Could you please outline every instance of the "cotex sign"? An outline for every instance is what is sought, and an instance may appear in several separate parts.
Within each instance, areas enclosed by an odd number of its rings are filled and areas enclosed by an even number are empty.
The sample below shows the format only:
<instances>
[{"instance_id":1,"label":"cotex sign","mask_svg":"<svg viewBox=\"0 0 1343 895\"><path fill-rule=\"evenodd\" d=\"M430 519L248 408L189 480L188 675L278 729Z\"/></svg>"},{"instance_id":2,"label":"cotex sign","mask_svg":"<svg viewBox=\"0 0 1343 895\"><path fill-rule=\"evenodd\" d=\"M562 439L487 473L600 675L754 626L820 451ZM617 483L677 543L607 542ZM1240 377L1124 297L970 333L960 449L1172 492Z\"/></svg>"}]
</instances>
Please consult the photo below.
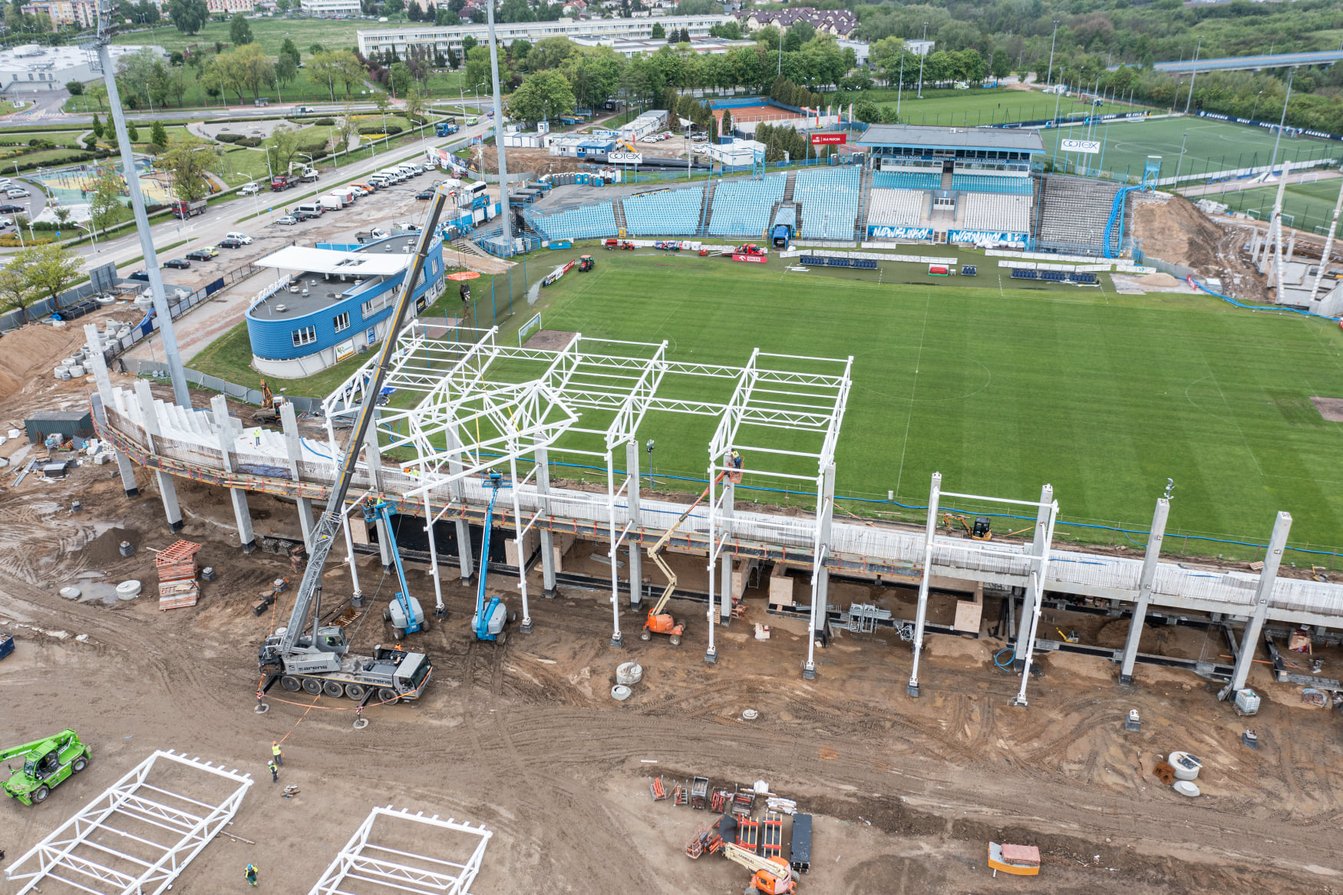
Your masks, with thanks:
<instances>
[{"instance_id":1,"label":"cotex sign","mask_svg":"<svg viewBox=\"0 0 1343 895\"><path fill-rule=\"evenodd\" d=\"M1060 141L1060 149L1064 152L1074 152L1086 154L1096 154L1100 152L1101 146L1100 141L1065 139Z\"/></svg>"},{"instance_id":2,"label":"cotex sign","mask_svg":"<svg viewBox=\"0 0 1343 895\"><path fill-rule=\"evenodd\" d=\"M843 145L847 143L847 132L827 132L825 133L813 133L809 136L811 145Z\"/></svg>"}]
</instances>

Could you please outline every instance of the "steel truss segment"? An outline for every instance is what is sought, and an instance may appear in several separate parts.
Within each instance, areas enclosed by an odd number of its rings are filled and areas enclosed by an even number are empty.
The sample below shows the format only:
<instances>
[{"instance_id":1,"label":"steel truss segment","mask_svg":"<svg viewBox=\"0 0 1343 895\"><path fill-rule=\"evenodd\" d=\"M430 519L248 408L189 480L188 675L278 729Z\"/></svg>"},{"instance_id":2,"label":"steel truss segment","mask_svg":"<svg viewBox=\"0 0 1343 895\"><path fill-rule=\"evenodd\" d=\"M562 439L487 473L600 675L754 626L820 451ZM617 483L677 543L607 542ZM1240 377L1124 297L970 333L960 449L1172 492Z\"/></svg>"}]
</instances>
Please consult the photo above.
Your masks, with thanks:
<instances>
[{"instance_id":1,"label":"steel truss segment","mask_svg":"<svg viewBox=\"0 0 1343 895\"><path fill-rule=\"evenodd\" d=\"M233 817L252 782L250 776L174 752L157 750L7 868L6 878L25 883L15 895L26 895L48 880L96 895L158 895L169 888L181 872ZM210 791L198 797L169 790L147 782L161 763L175 765L213 777ZM114 825L122 817L174 832L179 838L170 845L160 845ZM116 834L141 846L138 854L126 853L107 844L107 834ZM175 808L141 795L143 791L157 794L196 808ZM107 866L105 855L134 871ZM211 794L222 790L226 793L218 802L205 801Z\"/></svg>"},{"instance_id":2,"label":"steel truss segment","mask_svg":"<svg viewBox=\"0 0 1343 895\"><path fill-rule=\"evenodd\" d=\"M416 895L466 895L479 872L492 832L482 826L388 807L373 809L307 895L360 895L392 891ZM437 832L443 834L444 850L455 849L450 856L427 855L381 845L375 839L375 825L379 827L377 835L388 838L391 827L399 823L413 823L429 828L416 837L419 841Z\"/></svg>"}]
</instances>

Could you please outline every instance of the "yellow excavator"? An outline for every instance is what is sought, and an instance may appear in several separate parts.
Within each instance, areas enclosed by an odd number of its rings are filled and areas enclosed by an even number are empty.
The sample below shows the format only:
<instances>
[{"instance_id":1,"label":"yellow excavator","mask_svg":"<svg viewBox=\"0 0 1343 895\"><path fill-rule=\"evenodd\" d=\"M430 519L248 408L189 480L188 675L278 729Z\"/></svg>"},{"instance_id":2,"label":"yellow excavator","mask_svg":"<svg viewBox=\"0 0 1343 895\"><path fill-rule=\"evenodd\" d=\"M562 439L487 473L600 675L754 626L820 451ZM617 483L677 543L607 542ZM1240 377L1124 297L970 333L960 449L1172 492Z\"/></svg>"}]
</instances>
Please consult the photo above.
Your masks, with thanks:
<instances>
[{"instance_id":1,"label":"yellow excavator","mask_svg":"<svg viewBox=\"0 0 1343 895\"><path fill-rule=\"evenodd\" d=\"M797 891L797 883L792 877L792 869L786 860L780 857L765 858L735 844L725 844L722 852L725 857L753 872L751 882L746 891L761 893L765 895L788 895Z\"/></svg>"},{"instance_id":2,"label":"yellow excavator","mask_svg":"<svg viewBox=\"0 0 1343 895\"><path fill-rule=\"evenodd\" d=\"M671 614L664 611L677 585L677 575L661 557L661 553L684 522L708 495L711 487L707 487L685 510L673 524L649 550L649 557L658 567L668 581L658 600L649 611L640 636L642 641L649 641L654 633L668 636L672 646L679 645L681 637L684 632L684 625L677 622ZM714 483L721 480L727 473L720 473Z\"/></svg>"},{"instance_id":3,"label":"yellow excavator","mask_svg":"<svg viewBox=\"0 0 1343 895\"><path fill-rule=\"evenodd\" d=\"M991 521L986 517L976 517L972 525L968 519L963 515L944 513L942 519L943 527L950 532L959 526L963 530L964 534L972 539L986 541L992 540Z\"/></svg>"}]
</instances>

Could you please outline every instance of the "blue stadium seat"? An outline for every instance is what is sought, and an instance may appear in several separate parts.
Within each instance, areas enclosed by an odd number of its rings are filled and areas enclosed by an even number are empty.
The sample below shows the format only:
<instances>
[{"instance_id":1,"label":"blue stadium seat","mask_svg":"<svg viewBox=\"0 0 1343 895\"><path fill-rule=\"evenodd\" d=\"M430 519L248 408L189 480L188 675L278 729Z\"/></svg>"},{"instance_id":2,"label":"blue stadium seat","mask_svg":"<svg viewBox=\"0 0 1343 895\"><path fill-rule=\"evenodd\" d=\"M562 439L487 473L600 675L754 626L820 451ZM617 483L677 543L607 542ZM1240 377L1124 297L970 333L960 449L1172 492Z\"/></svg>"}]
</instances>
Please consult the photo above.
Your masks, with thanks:
<instances>
[{"instance_id":1,"label":"blue stadium seat","mask_svg":"<svg viewBox=\"0 0 1343 895\"><path fill-rule=\"evenodd\" d=\"M538 215L532 219L533 225L549 239L583 239L616 236L618 230L613 207L609 201L601 204L579 207L548 215Z\"/></svg>"},{"instance_id":2,"label":"blue stadium seat","mask_svg":"<svg viewBox=\"0 0 1343 895\"><path fill-rule=\"evenodd\" d=\"M631 236L675 235L694 236L698 230L705 187L701 185L696 187L661 191L627 197L622 201L628 232Z\"/></svg>"},{"instance_id":3,"label":"blue stadium seat","mask_svg":"<svg viewBox=\"0 0 1343 895\"><path fill-rule=\"evenodd\" d=\"M759 237L770 224L770 216L774 207L784 196L788 174L768 174L759 179L749 178L720 181L715 189L707 230L708 235L725 236Z\"/></svg>"},{"instance_id":4,"label":"blue stadium seat","mask_svg":"<svg viewBox=\"0 0 1343 895\"><path fill-rule=\"evenodd\" d=\"M872 184L873 188L925 190L939 189L941 185L941 175L937 173L891 172L878 172L873 173Z\"/></svg>"},{"instance_id":5,"label":"blue stadium seat","mask_svg":"<svg viewBox=\"0 0 1343 895\"><path fill-rule=\"evenodd\" d=\"M801 170L796 176L794 187L794 199L802 206L802 221L801 234L803 238L845 241L853 241L859 205L860 170L854 167Z\"/></svg>"},{"instance_id":6,"label":"blue stadium seat","mask_svg":"<svg viewBox=\"0 0 1343 895\"><path fill-rule=\"evenodd\" d=\"M952 180L952 189L957 191L976 192L1016 195L1031 195L1033 191L1032 180L1028 177L1000 176L986 175L954 174Z\"/></svg>"}]
</instances>

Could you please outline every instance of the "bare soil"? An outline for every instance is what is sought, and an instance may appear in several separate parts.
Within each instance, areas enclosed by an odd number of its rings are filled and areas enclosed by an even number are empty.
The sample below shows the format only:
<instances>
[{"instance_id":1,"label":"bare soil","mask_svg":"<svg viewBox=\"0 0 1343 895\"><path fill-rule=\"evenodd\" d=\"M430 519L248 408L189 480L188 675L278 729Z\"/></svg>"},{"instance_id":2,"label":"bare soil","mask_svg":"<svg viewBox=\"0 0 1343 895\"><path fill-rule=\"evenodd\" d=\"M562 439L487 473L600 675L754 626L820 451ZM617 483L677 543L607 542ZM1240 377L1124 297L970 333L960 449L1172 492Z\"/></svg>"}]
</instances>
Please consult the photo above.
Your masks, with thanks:
<instances>
[{"instance_id":1,"label":"bare soil","mask_svg":"<svg viewBox=\"0 0 1343 895\"><path fill-rule=\"evenodd\" d=\"M435 661L434 679L420 704L371 709L368 729L352 731L352 702L272 697L270 712L255 715L256 644L287 617L288 595L265 617L253 617L249 604L274 578L293 574L283 554L239 554L226 496L204 485L178 481L188 538L205 544L199 561L220 571L195 608L160 613L152 596L125 603L97 598L98 586L137 577L153 592L153 551L172 542L149 476L140 473L141 497L126 498L112 466L80 465L63 481L0 479L0 626L14 631L19 649L3 664L6 737L16 743L71 725L93 746L95 761L38 807L1 804L0 845L15 859L156 748L173 748L249 772L257 779L234 823L179 876L180 892L223 892L238 884L246 862L260 866L262 886L275 893L306 893L372 806L391 805L485 824L494 834L473 893L738 893L746 871L719 858L686 859L683 845L710 815L648 799L649 778L706 775L719 785L762 780L815 815L813 866L800 891L868 895L1007 892L1098 893L1343 893L1334 829L1343 813L1343 743L1335 713L1309 707L1257 665L1250 682L1268 697L1254 723L1263 743L1257 752L1238 744L1244 723L1189 672L1143 664L1136 688L1117 687L1111 663L1075 654L1050 653L1030 686L1030 708L1010 707L1019 681L993 666L994 638L931 637L922 667L922 698L905 697L912 652L891 630L859 636L842 633L816 653L819 679L805 682L798 671L808 647L805 624L764 614L762 591L747 591L747 616L718 631L719 662L705 664L703 605L674 600L670 610L688 625L682 646L637 640L641 613L621 610L626 649L611 649L609 595L573 588L545 601L531 580L533 634L515 632L504 647L473 642L467 629L475 594L445 565L441 585L449 614L413 642ZM359 651L389 638L380 614L396 585L374 556L358 559L360 584L371 604L348 628ZM990 878L984 860L989 839L1038 845L1044 858L1040 879ZM0 398L0 418L57 402L86 400L88 384L41 379ZM1185 800L1151 776L1158 757L1176 748L1202 757L1201 799ZM295 537L299 529L292 507L275 498L248 496L258 535ZM1142 647L1191 654L1220 648L1201 632L1181 628L1148 632ZM1116 644L1123 626L1102 617L1049 616L1048 622L1076 628L1084 643ZM908 593L856 582L836 582L836 602L880 599L902 612ZM645 676L627 703L609 698L618 662L641 661ZM326 608L337 612L349 590L347 566L332 562L325 583ZM429 607L435 590L424 566L410 566L409 587ZM283 740L286 761L277 786L264 773L271 740ZM565 560L597 570L599 545L579 542ZM1131 707L1142 713L1142 733L1123 733L1122 720ZM88 588L80 601L63 600L56 590L73 582ZM490 579L518 607L514 581ZM755 621L773 626L769 641L752 638ZM938 598L929 617L945 618L950 598ZM280 798L284 783L301 787L297 799ZM123 539L137 546L128 559L114 549ZM1323 652L1331 675L1343 657ZM746 707L760 711L759 721L739 720Z\"/></svg>"},{"instance_id":2,"label":"bare soil","mask_svg":"<svg viewBox=\"0 0 1343 895\"><path fill-rule=\"evenodd\" d=\"M1247 239L1242 228L1232 226L1224 227L1208 218L1186 199L1180 196L1136 194L1133 209L1135 234L1141 242L1144 253L1167 262L1190 267L1205 277L1215 277L1223 283L1223 291L1236 297L1256 301L1266 300L1267 293L1264 278L1241 255L1240 246Z\"/></svg>"},{"instance_id":3,"label":"bare soil","mask_svg":"<svg viewBox=\"0 0 1343 895\"><path fill-rule=\"evenodd\" d=\"M560 350L567 346L578 334L574 332L541 329L537 331L526 340L525 348L544 350Z\"/></svg>"},{"instance_id":4,"label":"bare soil","mask_svg":"<svg viewBox=\"0 0 1343 895\"><path fill-rule=\"evenodd\" d=\"M1333 398L1312 396L1311 401L1324 419L1328 421L1343 422L1343 398Z\"/></svg>"},{"instance_id":5,"label":"bare soil","mask_svg":"<svg viewBox=\"0 0 1343 895\"><path fill-rule=\"evenodd\" d=\"M547 149L514 147L507 149L506 156L511 177L520 172L530 172L539 177L547 174L583 171L583 163L576 158L564 156L552 156ZM471 167L478 170L482 167L486 173L498 173L497 153L492 146L476 147L479 154L473 157Z\"/></svg>"}]
</instances>

